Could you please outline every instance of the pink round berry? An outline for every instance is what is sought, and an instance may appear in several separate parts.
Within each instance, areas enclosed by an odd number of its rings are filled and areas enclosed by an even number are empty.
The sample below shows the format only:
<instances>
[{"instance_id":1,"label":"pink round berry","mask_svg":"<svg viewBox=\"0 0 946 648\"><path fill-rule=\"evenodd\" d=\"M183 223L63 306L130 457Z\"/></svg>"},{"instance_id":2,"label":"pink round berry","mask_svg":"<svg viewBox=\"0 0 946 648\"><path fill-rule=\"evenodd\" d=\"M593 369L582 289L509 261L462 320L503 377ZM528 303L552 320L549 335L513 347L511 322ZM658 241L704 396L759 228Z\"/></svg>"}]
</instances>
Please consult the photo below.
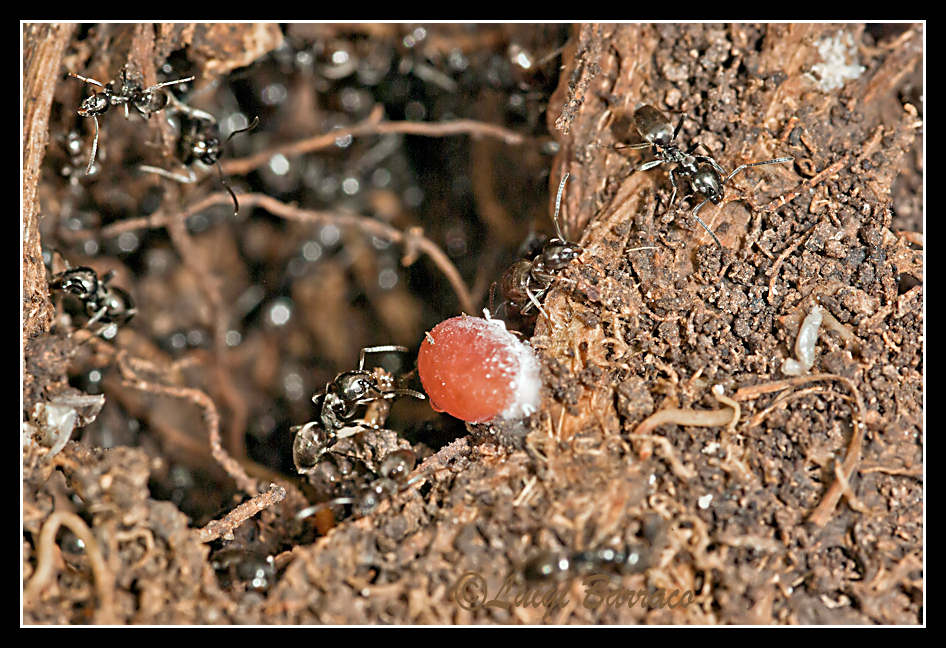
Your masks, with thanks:
<instances>
[{"instance_id":1,"label":"pink round berry","mask_svg":"<svg viewBox=\"0 0 946 648\"><path fill-rule=\"evenodd\" d=\"M477 423L488 421L498 416L507 419L518 418L534 412L539 402L540 381L538 363L532 349L509 332L501 320L480 318L463 315L443 321L427 333L420 347L417 363L419 376L433 408L468 422Z\"/></svg>"}]
</instances>

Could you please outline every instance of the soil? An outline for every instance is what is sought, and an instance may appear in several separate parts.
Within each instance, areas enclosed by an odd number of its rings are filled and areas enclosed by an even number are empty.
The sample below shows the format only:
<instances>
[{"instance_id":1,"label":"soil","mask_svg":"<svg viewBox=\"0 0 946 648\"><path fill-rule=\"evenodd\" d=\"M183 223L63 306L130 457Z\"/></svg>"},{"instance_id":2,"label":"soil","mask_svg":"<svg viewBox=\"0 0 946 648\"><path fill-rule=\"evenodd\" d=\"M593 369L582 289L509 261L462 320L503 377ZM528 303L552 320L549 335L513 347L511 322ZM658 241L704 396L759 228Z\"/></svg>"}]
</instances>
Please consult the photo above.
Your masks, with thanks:
<instances>
[{"instance_id":1,"label":"soil","mask_svg":"<svg viewBox=\"0 0 946 648\"><path fill-rule=\"evenodd\" d=\"M281 25L24 25L23 620L24 624L918 624L924 623L923 483L923 25L527 25ZM545 395L539 411L522 421L467 426L406 396L374 413L375 421L401 434L364 432L327 476L296 474L292 428L317 418L310 397L357 364L363 346L397 344L416 352L425 331L462 310L477 314L486 305L529 340L541 359ZM194 75L194 81L167 87L182 101L216 116L223 135L260 121L225 144L220 169L197 169L198 183L183 184L139 169L142 164L180 170L177 127L162 114L124 117L120 105L101 116L94 172L85 176L94 129L75 109L94 89L66 72L110 82L125 66L147 85ZM683 121L676 142L684 152L700 143L724 169L787 155L793 162L749 168L724 184L725 199L699 211L722 247L692 217L696 196L669 207L671 163L633 173L653 152L620 146L641 142L632 115L641 102ZM554 191L568 172L561 215L566 235L584 250L550 285L539 317L520 316L489 289L540 233L551 235ZM66 265L90 267L133 295L138 313L113 336L99 335L49 297L48 278ZM342 502L298 520L309 505L359 493L377 477L380 453L409 445L421 462L413 480L364 515ZM811 71L824 59L818 44L846 32L862 68L835 89ZM104 394L105 407L57 450L58 423L44 415L84 394ZM783 374L806 315L818 304L826 312L806 374ZM372 358L405 386L420 390L411 354L386 353ZM240 199L237 216L221 175Z\"/></svg>"}]
</instances>

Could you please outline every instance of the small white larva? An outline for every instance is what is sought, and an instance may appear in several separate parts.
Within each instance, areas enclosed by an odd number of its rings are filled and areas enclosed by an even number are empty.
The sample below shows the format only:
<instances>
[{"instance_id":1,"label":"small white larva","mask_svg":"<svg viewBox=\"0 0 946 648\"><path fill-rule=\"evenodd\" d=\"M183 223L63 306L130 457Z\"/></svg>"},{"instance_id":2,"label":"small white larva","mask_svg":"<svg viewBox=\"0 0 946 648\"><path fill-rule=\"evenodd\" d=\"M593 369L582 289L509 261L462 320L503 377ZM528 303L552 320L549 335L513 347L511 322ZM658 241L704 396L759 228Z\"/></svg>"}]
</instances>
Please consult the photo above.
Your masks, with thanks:
<instances>
[{"instance_id":1,"label":"small white larva","mask_svg":"<svg viewBox=\"0 0 946 648\"><path fill-rule=\"evenodd\" d=\"M823 320L824 313L822 307L816 304L808 313L800 327L795 346L795 352L797 359L791 358L786 359L782 366L782 372L787 375L797 376L806 372L813 366L815 359L815 345L819 335L819 330Z\"/></svg>"}]
</instances>

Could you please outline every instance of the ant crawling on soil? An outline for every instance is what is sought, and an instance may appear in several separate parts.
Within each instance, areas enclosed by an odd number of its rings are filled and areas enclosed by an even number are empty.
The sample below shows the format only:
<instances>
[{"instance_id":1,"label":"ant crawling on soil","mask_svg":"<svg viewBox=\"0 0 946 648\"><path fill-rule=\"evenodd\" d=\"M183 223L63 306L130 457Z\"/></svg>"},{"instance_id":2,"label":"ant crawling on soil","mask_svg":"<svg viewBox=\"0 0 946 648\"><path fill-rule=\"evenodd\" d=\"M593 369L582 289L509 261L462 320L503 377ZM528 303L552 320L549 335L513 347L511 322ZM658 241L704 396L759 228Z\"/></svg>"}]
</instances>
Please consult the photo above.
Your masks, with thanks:
<instances>
[{"instance_id":1,"label":"ant crawling on soil","mask_svg":"<svg viewBox=\"0 0 946 648\"><path fill-rule=\"evenodd\" d=\"M675 129L664 114L652 106L645 104L636 109L633 118L634 126L645 142L617 147L633 149L653 149L657 158L641 165L634 171L645 171L663 164L676 164L669 173L673 190L668 208L672 209L678 190L678 181L682 181L691 190L684 198L694 194L701 194L705 197L692 212L693 216L712 237L718 246L723 247L716 235L698 216L699 211L708 200L719 205L725 195L723 185L745 168L793 161L793 156L783 157L741 165L727 175L723 168L710 156L691 155L701 145L708 154L708 149L700 143L693 146L685 153L674 143L686 115L682 115Z\"/></svg>"},{"instance_id":2,"label":"ant crawling on soil","mask_svg":"<svg viewBox=\"0 0 946 648\"><path fill-rule=\"evenodd\" d=\"M562 179L557 194L553 222L557 236L546 242L538 255L532 261L523 259L516 262L504 273L501 284L503 293L507 300L519 309L520 314L527 315L533 307L549 319L538 300L547 293L555 279L555 274L563 269L581 254L582 246L567 240L563 234L558 220L564 188L569 176L567 172Z\"/></svg>"},{"instance_id":3,"label":"ant crawling on soil","mask_svg":"<svg viewBox=\"0 0 946 648\"><path fill-rule=\"evenodd\" d=\"M408 476L416 463L416 456L411 450L401 449L387 454L381 464L380 471L381 476L363 488L353 497L339 497L307 507L297 513L296 519L301 520L311 516L321 510L337 505L353 504L353 514L357 517L367 516L377 508L381 502L397 493L402 492L418 481L428 476L426 472L408 480Z\"/></svg>"},{"instance_id":4,"label":"ant crawling on soil","mask_svg":"<svg viewBox=\"0 0 946 648\"><path fill-rule=\"evenodd\" d=\"M229 193L234 203L234 217L239 214L239 204L236 195L224 176L219 161L224 145L237 134L252 131L259 123L259 118L255 117L249 125L244 128L233 131L222 144L216 120L213 116L178 102L180 117L180 137L178 141L177 154L187 173L177 173L149 165L139 165L139 170L171 179L181 183L189 184L197 182L197 177L191 166L194 162L200 162L207 166L216 166L221 183Z\"/></svg>"},{"instance_id":5,"label":"ant crawling on soil","mask_svg":"<svg viewBox=\"0 0 946 648\"><path fill-rule=\"evenodd\" d=\"M126 291L116 286L108 286L114 275L113 271L108 272L100 278L92 268L82 266L68 269L53 276L49 283L50 290L74 300L80 304L84 314L90 318L86 323L85 328L102 321L105 325L96 332L97 337L114 325L116 327L127 323L137 312L131 297Z\"/></svg>"},{"instance_id":6,"label":"ant crawling on soil","mask_svg":"<svg viewBox=\"0 0 946 648\"><path fill-rule=\"evenodd\" d=\"M570 552L544 552L530 559L523 568L523 575L527 580L534 581L565 578L571 576L607 570L623 574L639 573L647 569L649 558L640 546L630 546L621 550L606 548L588 551Z\"/></svg>"},{"instance_id":7,"label":"ant crawling on soil","mask_svg":"<svg viewBox=\"0 0 946 648\"><path fill-rule=\"evenodd\" d=\"M313 395L312 400L318 411L318 419L304 425L294 427L293 458L297 471L303 474L313 472L323 455L330 450L334 442L360 433L367 429L382 430L379 424L356 419L358 407L382 401L389 401L399 396L409 396L424 400L426 395L411 389L394 387L393 378L383 375L379 378L376 374L363 369L367 353L401 352L408 353L408 348L394 344L362 348L358 368L338 374L332 382L327 384L324 393Z\"/></svg>"},{"instance_id":8,"label":"ant crawling on soil","mask_svg":"<svg viewBox=\"0 0 946 648\"><path fill-rule=\"evenodd\" d=\"M113 106L123 105L126 119L129 115L129 105L133 106L138 112L148 118L154 113L162 110L172 103L177 107L207 115L201 111L197 111L181 104L169 91L164 89L168 86L188 82L196 78L192 76L160 83L144 88L139 74L129 75L126 67L122 67L120 83L114 80L106 84L94 79L71 72L67 75L103 89L83 100L77 110L77 114L82 117L92 117L95 128L92 150L86 172L87 176L91 171L95 160L99 135L98 116L104 114Z\"/></svg>"}]
</instances>

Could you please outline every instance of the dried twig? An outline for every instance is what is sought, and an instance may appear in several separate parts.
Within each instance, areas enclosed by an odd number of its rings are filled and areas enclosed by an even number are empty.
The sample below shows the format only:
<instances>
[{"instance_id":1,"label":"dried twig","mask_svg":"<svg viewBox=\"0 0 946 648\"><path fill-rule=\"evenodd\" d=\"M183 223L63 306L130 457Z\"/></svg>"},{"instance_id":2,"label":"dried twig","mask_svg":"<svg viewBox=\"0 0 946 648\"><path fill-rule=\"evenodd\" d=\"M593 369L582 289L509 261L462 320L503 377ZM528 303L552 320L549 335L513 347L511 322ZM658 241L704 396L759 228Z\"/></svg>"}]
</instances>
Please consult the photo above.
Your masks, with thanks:
<instances>
[{"instance_id":1,"label":"dried twig","mask_svg":"<svg viewBox=\"0 0 946 648\"><path fill-rule=\"evenodd\" d=\"M199 406L204 412L204 417L207 423L212 454L217 461L234 480L239 488L249 494L254 495L258 493L257 481L249 476L238 462L231 457L221 444L219 415L212 399L199 389L166 385L146 381L140 378L131 367L127 353L123 350L119 352L117 360L120 371L124 379L123 384L134 389L185 399Z\"/></svg>"},{"instance_id":2,"label":"dried twig","mask_svg":"<svg viewBox=\"0 0 946 648\"><path fill-rule=\"evenodd\" d=\"M464 134L498 138L509 144L520 144L525 139L521 134L493 124L464 119L435 123L400 121L382 122L383 110L380 105L374 108L369 116L363 121L350 127L338 129L311 137L275 146L247 157L228 160L221 162L224 175L244 175L267 163L274 155L281 154L287 156L299 155L333 146L339 138L350 136L377 135L396 133L433 137L441 137Z\"/></svg>"},{"instance_id":3,"label":"dried twig","mask_svg":"<svg viewBox=\"0 0 946 648\"><path fill-rule=\"evenodd\" d=\"M347 212L309 210L285 203L264 194L254 193L240 196L241 204L249 206L259 206L277 216L293 221L309 223L330 223L340 227L352 227L379 238L403 245L409 250L418 250L426 254L448 279L458 298L461 310L465 312L475 312L476 308L468 288L454 264L438 245L423 235L417 227L404 232L382 221ZM122 228L114 227L101 230L101 236L113 236L121 232L148 227L166 226L172 218L183 220L216 204L228 204L231 199L228 193L220 192L210 195L188 207L180 215L155 214L145 219L130 219L118 224Z\"/></svg>"},{"instance_id":4,"label":"dried twig","mask_svg":"<svg viewBox=\"0 0 946 648\"><path fill-rule=\"evenodd\" d=\"M225 517L219 520L213 520L200 529L195 531L198 541L202 543L210 542L222 536L230 534L245 521L263 510L283 500L286 496L286 489L278 484L272 483L268 490L259 494L230 511Z\"/></svg>"}]
</instances>

